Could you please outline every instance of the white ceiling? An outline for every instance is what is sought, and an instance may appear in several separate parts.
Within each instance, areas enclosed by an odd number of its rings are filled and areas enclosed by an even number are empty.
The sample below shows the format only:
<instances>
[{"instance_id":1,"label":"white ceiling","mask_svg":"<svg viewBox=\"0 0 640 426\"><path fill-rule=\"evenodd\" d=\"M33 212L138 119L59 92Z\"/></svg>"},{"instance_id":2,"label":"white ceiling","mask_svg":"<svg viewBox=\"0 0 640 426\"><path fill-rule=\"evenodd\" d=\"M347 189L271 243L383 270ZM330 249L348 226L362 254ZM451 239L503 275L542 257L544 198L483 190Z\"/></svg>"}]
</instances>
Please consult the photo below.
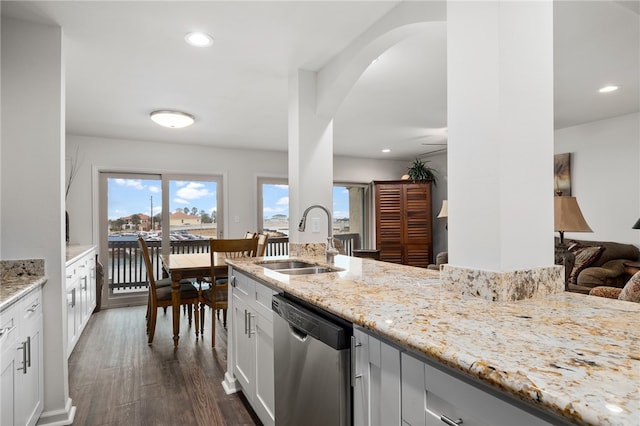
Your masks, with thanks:
<instances>
[{"instance_id":1,"label":"white ceiling","mask_svg":"<svg viewBox=\"0 0 640 426\"><path fill-rule=\"evenodd\" d=\"M96 2L92 1L1 1L2 14L15 18L60 25L63 29L67 82L67 133L134 140L173 142L233 148L287 150L288 73L295 69L318 70L399 2L395 1L195 1ZM334 152L339 155L407 159L446 148L446 30L444 23L394 45L366 70L342 104L334 121ZM556 129L640 110L638 2L606 1L556 1L554 18L555 108ZM149 112L159 109L177 109L196 115L196 124L186 129L163 129L149 120ZM202 49L186 45L183 36L194 29L206 32L216 38L212 47ZM621 84L623 90L607 95L597 94L597 89L607 83ZM381 154L381 148L392 148L391 154Z\"/></svg>"}]
</instances>

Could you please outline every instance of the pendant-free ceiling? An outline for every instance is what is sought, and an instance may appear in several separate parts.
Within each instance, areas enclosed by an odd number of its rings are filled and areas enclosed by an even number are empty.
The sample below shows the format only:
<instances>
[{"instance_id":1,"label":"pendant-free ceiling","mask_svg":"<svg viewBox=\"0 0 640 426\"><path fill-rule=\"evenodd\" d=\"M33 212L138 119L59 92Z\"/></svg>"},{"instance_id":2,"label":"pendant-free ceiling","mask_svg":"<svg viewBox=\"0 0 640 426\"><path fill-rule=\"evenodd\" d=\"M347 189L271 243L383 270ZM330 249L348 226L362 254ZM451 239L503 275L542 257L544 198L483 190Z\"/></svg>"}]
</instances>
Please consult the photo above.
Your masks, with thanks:
<instances>
[{"instance_id":1,"label":"pendant-free ceiling","mask_svg":"<svg viewBox=\"0 0 640 426\"><path fill-rule=\"evenodd\" d=\"M193 124L195 120L193 116L187 113L182 112L178 111L164 110L158 110L150 113L150 118L156 123L162 126L172 128L181 128L189 126Z\"/></svg>"}]
</instances>

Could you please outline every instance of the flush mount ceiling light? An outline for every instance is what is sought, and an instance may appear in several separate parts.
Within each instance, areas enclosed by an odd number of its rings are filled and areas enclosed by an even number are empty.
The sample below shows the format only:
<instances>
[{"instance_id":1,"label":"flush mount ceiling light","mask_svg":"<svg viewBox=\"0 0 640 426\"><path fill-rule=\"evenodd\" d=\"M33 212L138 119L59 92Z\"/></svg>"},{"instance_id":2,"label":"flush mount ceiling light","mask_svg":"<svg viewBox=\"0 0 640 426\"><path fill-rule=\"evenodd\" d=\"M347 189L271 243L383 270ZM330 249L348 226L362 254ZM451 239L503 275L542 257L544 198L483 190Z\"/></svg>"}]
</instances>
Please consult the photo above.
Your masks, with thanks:
<instances>
[{"instance_id":1,"label":"flush mount ceiling light","mask_svg":"<svg viewBox=\"0 0 640 426\"><path fill-rule=\"evenodd\" d=\"M608 85L599 89L599 92L602 93L608 93L616 91L620 89L620 86L616 85Z\"/></svg>"},{"instance_id":2,"label":"flush mount ceiling light","mask_svg":"<svg viewBox=\"0 0 640 426\"><path fill-rule=\"evenodd\" d=\"M162 126L172 128L181 128L189 126L193 124L195 120L193 116L189 114L179 111L161 110L150 112L150 118L156 123Z\"/></svg>"},{"instance_id":3,"label":"flush mount ceiling light","mask_svg":"<svg viewBox=\"0 0 640 426\"><path fill-rule=\"evenodd\" d=\"M388 153L391 152L391 149L385 148L386 149L382 149L383 154L384 153Z\"/></svg>"},{"instance_id":4,"label":"flush mount ceiling light","mask_svg":"<svg viewBox=\"0 0 640 426\"><path fill-rule=\"evenodd\" d=\"M213 44L213 38L209 35L204 33L198 32L192 32L185 35L185 41L189 44L193 46L200 47L205 47L209 46Z\"/></svg>"}]
</instances>

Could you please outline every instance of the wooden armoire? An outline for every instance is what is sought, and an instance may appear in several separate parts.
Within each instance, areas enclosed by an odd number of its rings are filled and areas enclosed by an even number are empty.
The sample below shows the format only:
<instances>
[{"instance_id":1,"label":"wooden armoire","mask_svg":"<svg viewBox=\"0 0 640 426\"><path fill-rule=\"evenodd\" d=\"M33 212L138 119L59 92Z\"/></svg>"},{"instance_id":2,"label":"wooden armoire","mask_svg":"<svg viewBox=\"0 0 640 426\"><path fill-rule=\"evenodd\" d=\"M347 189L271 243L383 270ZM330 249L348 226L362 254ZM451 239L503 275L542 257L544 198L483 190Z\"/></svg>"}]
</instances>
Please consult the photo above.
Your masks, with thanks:
<instances>
[{"instance_id":1,"label":"wooden armoire","mask_svg":"<svg viewBox=\"0 0 640 426\"><path fill-rule=\"evenodd\" d=\"M423 183L414 183L410 181L400 180L402 181L374 181L376 233L376 247L380 252L380 260L420 267L426 267L431 262L432 250L431 182Z\"/></svg>"}]
</instances>

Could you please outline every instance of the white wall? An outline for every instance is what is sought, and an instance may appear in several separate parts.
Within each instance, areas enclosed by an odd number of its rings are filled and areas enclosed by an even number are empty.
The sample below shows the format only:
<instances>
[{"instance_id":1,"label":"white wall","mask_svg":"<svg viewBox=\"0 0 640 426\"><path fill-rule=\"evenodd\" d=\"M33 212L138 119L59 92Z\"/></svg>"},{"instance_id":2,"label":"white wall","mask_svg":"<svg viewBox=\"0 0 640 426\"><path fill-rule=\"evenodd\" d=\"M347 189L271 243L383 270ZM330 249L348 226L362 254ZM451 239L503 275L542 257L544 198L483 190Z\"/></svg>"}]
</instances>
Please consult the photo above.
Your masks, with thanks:
<instances>
[{"instance_id":1,"label":"white wall","mask_svg":"<svg viewBox=\"0 0 640 426\"><path fill-rule=\"evenodd\" d=\"M640 245L640 230L630 229L640 216L640 113L636 113L557 130L555 134L555 153L571 152L571 177L572 195L576 197L585 218L594 233L567 233L564 237L588 240L611 241Z\"/></svg>"},{"instance_id":2,"label":"white wall","mask_svg":"<svg viewBox=\"0 0 640 426\"><path fill-rule=\"evenodd\" d=\"M97 226L93 225L97 218L96 205L97 195L96 170L139 172L154 172L188 174L224 174L223 190L225 223L224 230L227 237L242 236L248 230L257 229L257 177L278 177L287 178L287 154L283 152L222 149L191 145L108 139L74 135L67 135L66 156L74 157L78 146L78 172L72 184L67 200L67 209L71 220L70 235L71 243L98 244ZM334 179L343 182L356 182L367 183L373 180L398 179L406 170L408 162L335 157L334 162ZM236 216L240 217L238 222L229 219Z\"/></svg>"},{"instance_id":3,"label":"white wall","mask_svg":"<svg viewBox=\"0 0 640 426\"><path fill-rule=\"evenodd\" d=\"M0 243L3 260L44 258L48 281L43 290L43 313L45 317L43 334L44 364L44 412L42 420L56 416L61 421L71 416L68 395L66 345L66 330L64 326L65 302L64 264L65 260L63 206L64 112L64 76L62 59L62 30L58 27L41 25L2 18L2 56L1 61L2 107L1 186L2 210L0 226L2 233Z\"/></svg>"}]
</instances>

